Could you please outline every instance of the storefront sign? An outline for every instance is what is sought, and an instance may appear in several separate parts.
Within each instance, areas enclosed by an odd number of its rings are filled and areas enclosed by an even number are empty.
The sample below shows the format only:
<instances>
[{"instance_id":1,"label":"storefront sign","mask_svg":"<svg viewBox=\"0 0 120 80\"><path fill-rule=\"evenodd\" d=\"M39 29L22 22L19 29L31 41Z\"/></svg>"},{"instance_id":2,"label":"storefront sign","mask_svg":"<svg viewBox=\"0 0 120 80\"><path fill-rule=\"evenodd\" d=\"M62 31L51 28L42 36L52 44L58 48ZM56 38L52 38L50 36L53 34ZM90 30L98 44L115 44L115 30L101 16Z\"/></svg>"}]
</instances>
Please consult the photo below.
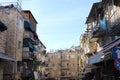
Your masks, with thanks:
<instances>
[{"instance_id":1,"label":"storefront sign","mask_svg":"<svg viewBox=\"0 0 120 80\"><path fill-rule=\"evenodd\" d=\"M118 70L120 70L120 57L118 60L117 58L114 62L114 67Z\"/></svg>"},{"instance_id":2,"label":"storefront sign","mask_svg":"<svg viewBox=\"0 0 120 80\"><path fill-rule=\"evenodd\" d=\"M120 48L118 47L116 47L112 49L113 57L113 59L117 59L120 58Z\"/></svg>"}]
</instances>

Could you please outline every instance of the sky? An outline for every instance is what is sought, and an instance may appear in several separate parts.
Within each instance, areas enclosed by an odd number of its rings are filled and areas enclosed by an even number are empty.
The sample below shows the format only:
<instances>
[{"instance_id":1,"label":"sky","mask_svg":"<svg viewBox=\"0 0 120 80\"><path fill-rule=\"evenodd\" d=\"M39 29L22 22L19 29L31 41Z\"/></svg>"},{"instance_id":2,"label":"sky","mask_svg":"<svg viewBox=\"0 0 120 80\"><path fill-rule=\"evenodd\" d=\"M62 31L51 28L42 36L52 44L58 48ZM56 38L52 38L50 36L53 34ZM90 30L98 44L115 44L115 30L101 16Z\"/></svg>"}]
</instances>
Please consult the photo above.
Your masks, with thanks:
<instances>
[{"instance_id":1,"label":"sky","mask_svg":"<svg viewBox=\"0 0 120 80\"><path fill-rule=\"evenodd\" d=\"M56 50L59 49L66 49L71 47L72 46L76 46L80 45L80 35L84 33L86 30L86 23L85 25L86 17L87 17L89 13L93 3L95 2L99 2L101 0L22 0L22 9L25 10L30 10L34 16L38 23L37 26L37 31L39 38L46 47L48 52L49 51L52 49ZM6 1L10 1L9 0L6 0ZM10 0L11 1L13 1L14 0ZM5 3L5 0L3 0L4 1ZM1 2L2 0L0 0Z\"/></svg>"}]
</instances>

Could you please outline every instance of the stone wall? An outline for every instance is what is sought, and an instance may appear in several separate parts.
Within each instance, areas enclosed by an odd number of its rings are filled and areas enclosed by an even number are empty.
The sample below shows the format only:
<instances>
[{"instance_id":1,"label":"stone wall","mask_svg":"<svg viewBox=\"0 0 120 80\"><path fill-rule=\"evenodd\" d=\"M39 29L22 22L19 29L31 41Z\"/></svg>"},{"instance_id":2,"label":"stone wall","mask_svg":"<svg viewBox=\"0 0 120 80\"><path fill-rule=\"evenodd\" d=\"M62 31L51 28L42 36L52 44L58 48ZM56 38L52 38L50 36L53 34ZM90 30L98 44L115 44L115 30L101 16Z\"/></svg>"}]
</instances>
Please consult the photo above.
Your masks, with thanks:
<instances>
[{"instance_id":1,"label":"stone wall","mask_svg":"<svg viewBox=\"0 0 120 80\"><path fill-rule=\"evenodd\" d=\"M5 53L6 47L6 31L2 32L0 32L0 51L1 53Z\"/></svg>"},{"instance_id":2,"label":"stone wall","mask_svg":"<svg viewBox=\"0 0 120 80\"><path fill-rule=\"evenodd\" d=\"M17 61L23 61L22 60L22 49L23 37L24 25L24 21L23 17L20 12L16 9L15 8L7 9L0 8L0 15L1 19L0 20L4 23L5 23L8 28L6 32L6 35L2 33L2 34L6 36L7 37L2 38L1 40L3 40L4 38L5 42L3 43L0 41L0 44L2 44L2 48L0 45L0 50L1 50L7 54L11 57L15 58ZM14 71L17 75L17 62L16 63L12 64L14 63L10 64L12 63L7 63L6 67L5 67L6 69L5 74L14 74ZM9 67L10 66L12 67Z\"/></svg>"}]
</instances>

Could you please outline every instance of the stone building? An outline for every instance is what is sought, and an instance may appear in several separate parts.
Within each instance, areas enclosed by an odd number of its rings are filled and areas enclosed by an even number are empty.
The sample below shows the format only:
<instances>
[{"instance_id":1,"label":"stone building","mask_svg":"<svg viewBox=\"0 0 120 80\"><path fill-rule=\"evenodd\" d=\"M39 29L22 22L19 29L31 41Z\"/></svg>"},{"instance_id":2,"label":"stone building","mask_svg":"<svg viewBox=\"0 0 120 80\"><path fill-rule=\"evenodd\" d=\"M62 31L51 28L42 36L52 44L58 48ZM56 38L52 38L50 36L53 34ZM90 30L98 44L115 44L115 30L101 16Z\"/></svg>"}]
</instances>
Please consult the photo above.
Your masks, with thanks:
<instances>
[{"instance_id":1,"label":"stone building","mask_svg":"<svg viewBox=\"0 0 120 80\"><path fill-rule=\"evenodd\" d=\"M8 25L7 27L6 24L3 23L1 19L0 24L0 66L1 64L0 69L0 80L1 80L5 79L2 77L6 75L4 75L5 71L5 68L4 68L7 64L8 63L12 63L16 60L14 58L9 56L6 52L6 45L7 39L6 41L7 36L5 35L7 35L7 31L6 30L8 29Z\"/></svg>"},{"instance_id":2,"label":"stone building","mask_svg":"<svg viewBox=\"0 0 120 80\"><path fill-rule=\"evenodd\" d=\"M14 3L16 4L12 4L1 6L0 9L0 13L1 21L3 21L8 27L7 31L6 32L6 40L5 47L6 45L5 49L5 53L11 57L17 60L15 61L17 62L6 62L6 64L8 65L4 66L4 72L3 76L4 80L13 79L18 78L19 79L18 75L20 75L19 71L16 69L18 68L17 65L18 61L22 61L22 47L23 37L23 33L24 27L23 29L24 19L20 12L22 10L17 8L19 7L14 6L18 3Z\"/></svg>"},{"instance_id":3,"label":"stone building","mask_svg":"<svg viewBox=\"0 0 120 80\"><path fill-rule=\"evenodd\" d=\"M35 71L39 77L38 71L39 73L37 62L37 56L40 54L44 54L44 57L46 53L46 48L43 43L42 43L38 37L36 30L37 24L37 22L32 14L30 10L22 10L21 6L19 4L19 0L18 2L10 3L6 5L2 4L2 6L0 6L0 18L1 16L0 23L0 31L4 31L4 32L1 32L0 39L0 54L1 52L0 58L2 55L1 61L2 59L1 64L5 63L4 64L4 65L0 67L0 70L1 76L4 75L2 76L4 77L0 77L0 78L4 80L12 80L10 79L17 80L24 80L24 78L35 78L36 74ZM45 58L42 60L44 61ZM5 31L3 30L7 30ZM40 58L42 58L41 56ZM31 76L28 76L29 75Z\"/></svg>"},{"instance_id":4,"label":"stone building","mask_svg":"<svg viewBox=\"0 0 120 80\"><path fill-rule=\"evenodd\" d=\"M46 69L48 63L47 62L46 52L46 48L42 42L40 40L38 45L37 52L38 50L37 57L37 63L36 61L37 65L36 67L39 77L41 78L39 79L43 79L47 78L48 73Z\"/></svg>"},{"instance_id":5,"label":"stone building","mask_svg":"<svg viewBox=\"0 0 120 80\"><path fill-rule=\"evenodd\" d=\"M94 49L90 50L89 55L87 55L88 59L88 64L90 64L92 65L91 72L86 74L85 73L85 78L87 78L91 77L91 73L94 79L95 80L115 80L119 79L119 67L117 62L119 62L119 47L120 43L119 36L120 36L119 29L119 17L120 19L119 11L120 7L119 4L120 4L119 0L103 0L101 1L93 4L93 5L88 16L87 21L86 19L87 29L87 33L89 37L89 45L92 42L97 47ZM92 45L88 48L91 49L93 47Z\"/></svg>"},{"instance_id":6,"label":"stone building","mask_svg":"<svg viewBox=\"0 0 120 80\"><path fill-rule=\"evenodd\" d=\"M78 77L77 76L79 70L78 69L79 65L78 67L79 62L78 57L78 51L76 51L76 50L74 47L69 49L63 50L59 50L53 53L49 53L47 54L48 62L48 78L52 80L56 79L61 80L59 79L66 80L74 80Z\"/></svg>"}]
</instances>

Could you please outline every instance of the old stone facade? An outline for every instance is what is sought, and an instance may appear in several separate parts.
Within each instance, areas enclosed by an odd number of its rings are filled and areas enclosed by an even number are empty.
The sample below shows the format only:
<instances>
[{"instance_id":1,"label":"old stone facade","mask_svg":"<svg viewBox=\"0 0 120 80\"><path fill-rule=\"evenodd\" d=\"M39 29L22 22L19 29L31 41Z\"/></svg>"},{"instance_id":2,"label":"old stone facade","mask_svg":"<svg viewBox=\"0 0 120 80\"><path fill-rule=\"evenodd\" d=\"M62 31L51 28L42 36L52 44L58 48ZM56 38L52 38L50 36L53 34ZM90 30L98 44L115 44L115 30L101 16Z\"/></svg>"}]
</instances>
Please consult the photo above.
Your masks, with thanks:
<instances>
[{"instance_id":1,"label":"old stone facade","mask_svg":"<svg viewBox=\"0 0 120 80\"><path fill-rule=\"evenodd\" d=\"M21 61L22 59L22 53L21 55L22 51L23 33L23 28L24 30L23 25L23 17L20 12L19 12L17 8L13 7L15 8L9 8L11 9L1 7L0 10L1 21L2 21L8 26L8 30L6 32L6 42L5 47L6 45L5 50L6 54L15 59L17 60L15 61ZM17 73L17 62L15 63L11 62L13 63L6 62L8 65L7 64L4 68L4 79L7 78L15 78L15 75L13 75ZM9 65L9 69L8 68Z\"/></svg>"},{"instance_id":2,"label":"old stone facade","mask_svg":"<svg viewBox=\"0 0 120 80\"><path fill-rule=\"evenodd\" d=\"M102 1L95 3L93 3L93 5L86 21L87 27L87 31L85 33L88 39L88 43L86 44L85 42L85 45L89 45L89 49L88 47L85 47L83 50L85 56L86 54L86 62L89 62L85 65L90 65L87 67L85 67L84 72L88 70L89 67L89 72L85 73L83 77L83 78L87 79L102 80L115 80L119 79L119 75L118 77L119 73L120 75L118 67L116 63L119 59L118 52L116 52L116 50L119 51L119 46L120 42L119 37L120 36L119 29L119 17L120 17L119 13L120 5L119 7L120 2L117 0L102 0ZM88 52L85 52L86 49L88 49ZM95 48L92 48L93 47ZM91 49L93 50L90 50Z\"/></svg>"},{"instance_id":3,"label":"old stone facade","mask_svg":"<svg viewBox=\"0 0 120 80\"><path fill-rule=\"evenodd\" d=\"M74 48L70 48L72 49L64 50L59 50L53 53L49 53L47 54L48 62L48 78L54 80L52 79L56 79L61 80L59 79L66 80L75 80L77 78L78 72L79 71L78 68L79 67L78 64L79 64L78 55L79 52Z\"/></svg>"},{"instance_id":4,"label":"old stone facade","mask_svg":"<svg viewBox=\"0 0 120 80\"><path fill-rule=\"evenodd\" d=\"M0 25L1 28L0 28L0 55L1 55L1 58L3 54L4 56L7 54L5 53L5 48L6 48L6 30L4 30L4 28L6 26ZM7 60L7 58L6 59L3 58L3 59L0 60L0 64L1 66L0 66L0 80L3 80L3 72L4 72L4 60ZM2 24L6 25L2 22ZM2 30L3 30L3 31ZM7 57L7 56L6 57Z\"/></svg>"},{"instance_id":5,"label":"old stone facade","mask_svg":"<svg viewBox=\"0 0 120 80\"><path fill-rule=\"evenodd\" d=\"M1 20L0 18L1 23L0 26L4 26L3 25L2 23L4 23L6 28L3 27L3 28L0 27L0 59L1 57L0 65L4 65L0 67L0 80L12 80L10 79L17 80L22 80L32 78L34 78L31 80L38 79L40 70L39 72L38 66L41 66L41 64L39 65L37 64L37 60L42 59L43 63L45 62L46 48L43 43L39 40L36 30L37 24L37 22L32 14L29 10L25 11L27 10L22 11L20 7L19 8L12 4L8 4L10 5L2 6L0 8L0 14ZM44 68L43 72L45 72L46 65L43 66L42 64L42 68ZM38 59L37 57L39 54L44 56L40 56ZM31 75L31 76L28 76L29 73ZM3 30L5 29L6 31ZM24 72L24 76L23 74ZM30 73L32 73L32 75L31 74Z\"/></svg>"}]
</instances>

